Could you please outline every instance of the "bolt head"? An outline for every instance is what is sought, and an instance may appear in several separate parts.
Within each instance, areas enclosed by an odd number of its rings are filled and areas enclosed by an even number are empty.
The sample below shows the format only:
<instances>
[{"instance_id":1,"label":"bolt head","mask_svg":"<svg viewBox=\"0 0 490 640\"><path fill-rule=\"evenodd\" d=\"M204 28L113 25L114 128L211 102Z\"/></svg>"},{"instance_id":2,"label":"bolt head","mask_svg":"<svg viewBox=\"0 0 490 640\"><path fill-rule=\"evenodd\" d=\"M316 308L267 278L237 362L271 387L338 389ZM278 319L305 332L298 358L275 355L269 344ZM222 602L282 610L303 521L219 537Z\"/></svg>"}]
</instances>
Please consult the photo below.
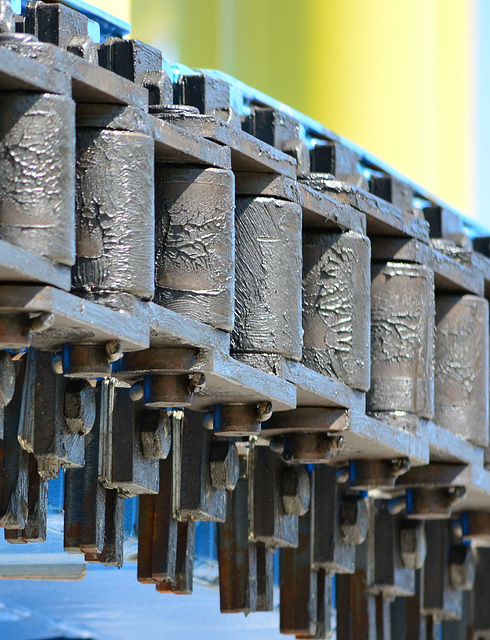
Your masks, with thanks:
<instances>
[{"instance_id":1,"label":"bolt head","mask_svg":"<svg viewBox=\"0 0 490 640\"><path fill-rule=\"evenodd\" d=\"M400 529L400 552L402 560L404 566L411 569L421 569L425 561L427 550L427 545L425 533L425 523L422 521L407 520L402 523Z\"/></svg>"},{"instance_id":2,"label":"bolt head","mask_svg":"<svg viewBox=\"0 0 490 640\"><path fill-rule=\"evenodd\" d=\"M308 474L305 468L299 465L291 465L284 470L282 476L282 500L285 513L291 516L300 516L308 512L310 501L310 482Z\"/></svg>"},{"instance_id":3,"label":"bolt head","mask_svg":"<svg viewBox=\"0 0 490 640\"><path fill-rule=\"evenodd\" d=\"M475 564L471 546L469 545L455 545L451 547L449 566L449 576L452 587L456 590L461 591L470 591L473 587L475 575Z\"/></svg>"},{"instance_id":4,"label":"bolt head","mask_svg":"<svg viewBox=\"0 0 490 640\"><path fill-rule=\"evenodd\" d=\"M224 440L217 440L212 443L209 462L211 484L214 489L218 489L230 491L235 488L239 478L239 457L236 445L232 442Z\"/></svg>"},{"instance_id":5,"label":"bolt head","mask_svg":"<svg viewBox=\"0 0 490 640\"><path fill-rule=\"evenodd\" d=\"M342 501L340 509L340 530L342 541L346 544L353 546L362 544L366 539L368 528L368 504L367 499L354 495L352 496L345 496Z\"/></svg>"},{"instance_id":6,"label":"bolt head","mask_svg":"<svg viewBox=\"0 0 490 640\"><path fill-rule=\"evenodd\" d=\"M64 399L64 415L66 427L69 432L76 435L85 435L90 432L94 424L96 415L96 406L95 391L88 381L79 379L74 379L69 382L65 390Z\"/></svg>"}]
</instances>

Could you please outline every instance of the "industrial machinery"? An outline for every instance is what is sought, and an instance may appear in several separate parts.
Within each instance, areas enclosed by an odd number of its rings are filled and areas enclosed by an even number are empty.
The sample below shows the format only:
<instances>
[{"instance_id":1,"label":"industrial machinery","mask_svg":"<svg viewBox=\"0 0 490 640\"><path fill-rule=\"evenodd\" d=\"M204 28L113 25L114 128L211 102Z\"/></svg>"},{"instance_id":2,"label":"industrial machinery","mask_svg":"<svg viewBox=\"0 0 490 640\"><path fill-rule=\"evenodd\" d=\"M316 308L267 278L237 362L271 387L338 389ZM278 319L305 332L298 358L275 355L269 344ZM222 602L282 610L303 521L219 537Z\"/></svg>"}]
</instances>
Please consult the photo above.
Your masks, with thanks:
<instances>
[{"instance_id":1,"label":"industrial machinery","mask_svg":"<svg viewBox=\"0 0 490 640\"><path fill-rule=\"evenodd\" d=\"M86 562L120 566L123 560L125 498L139 496L138 580L163 592L192 593L196 521L217 522L220 599L222 613L272 610L274 553L280 557L280 631L301 638L333 638L332 609L336 609L337 640L490 638L490 537L489 370L490 237L446 205L319 124L223 74L167 64L159 50L123 36L124 29L62 3L31 1L22 7L0 0L0 522L9 543L22 544L46 539L47 482L64 472L64 544L66 552L84 554Z\"/></svg>"}]
</instances>

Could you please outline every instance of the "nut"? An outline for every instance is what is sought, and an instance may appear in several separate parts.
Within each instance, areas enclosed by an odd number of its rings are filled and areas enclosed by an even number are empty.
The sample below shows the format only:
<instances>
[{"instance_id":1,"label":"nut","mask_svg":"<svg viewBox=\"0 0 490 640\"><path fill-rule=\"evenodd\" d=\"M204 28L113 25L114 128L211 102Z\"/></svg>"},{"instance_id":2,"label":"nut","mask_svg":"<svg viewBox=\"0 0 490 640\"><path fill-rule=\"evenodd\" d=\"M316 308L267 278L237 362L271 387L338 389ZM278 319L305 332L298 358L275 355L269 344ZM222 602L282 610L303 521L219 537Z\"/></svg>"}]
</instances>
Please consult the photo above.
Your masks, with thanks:
<instances>
[{"instance_id":1,"label":"nut","mask_svg":"<svg viewBox=\"0 0 490 640\"><path fill-rule=\"evenodd\" d=\"M166 410L147 410L142 413L140 427L141 443L143 455L147 458L161 460L166 459L170 451L171 445L171 424Z\"/></svg>"},{"instance_id":2,"label":"nut","mask_svg":"<svg viewBox=\"0 0 490 640\"><path fill-rule=\"evenodd\" d=\"M453 589L460 591L470 591L473 587L475 575L475 565L471 547L470 545L455 545L451 547L449 565L449 577Z\"/></svg>"},{"instance_id":3,"label":"nut","mask_svg":"<svg viewBox=\"0 0 490 640\"><path fill-rule=\"evenodd\" d=\"M423 521L415 521L405 521L401 524L400 531L400 552L402 560L404 566L410 569L421 569L424 563L427 551L427 545L425 533L425 525Z\"/></svg>"},{"instance_id":4,"label":"nut","mask_svg":"<svg viewBox=\"0 0 490 640\"><path fill-rule=\"evenodd\" d=\"M353 546L362 544L366 539L368 528L368 501L360 496L345 496L342 501L340 509L340 530L342 541L346 544Z\"/></svg>"},{"instance_id":5,"label":"nut","mask_svg":"<svg viewBox=\"0 0 490 640\"><path fill-rule=\"evenodd\" d=\"M299 465L294 465L287 468L283 471L282 478L282 500L285 513L291 516L299 516L303 515L308 511L310 500L310 482L308 474L305 468Z\"/></svg>"},{"instance_id":6,"label":"nut","mask_svg":"<svg viewBox=\"0 0 490 640\"><path fill-rule=\"evenodd\" d=\"M67 430L72 434L85 435L91 430L94 424L96 415L96 406L95 391L88 381L82 380L72 380L68 384L65 390L64 399L64 416Z\"/></svg>"},{"instance_id":7,"label":"nut","mask_svg":"<svg viewBox=\"0 0 490 640\"><path fill-rule=\"evenodd\" d=\"M229 491L234 489L239 479L239 457L236 445L232 442L224 440L218 440L212 443L209 463L210 475L212 487L216 489L228 490Z\"/></svg>"}]
</instances>

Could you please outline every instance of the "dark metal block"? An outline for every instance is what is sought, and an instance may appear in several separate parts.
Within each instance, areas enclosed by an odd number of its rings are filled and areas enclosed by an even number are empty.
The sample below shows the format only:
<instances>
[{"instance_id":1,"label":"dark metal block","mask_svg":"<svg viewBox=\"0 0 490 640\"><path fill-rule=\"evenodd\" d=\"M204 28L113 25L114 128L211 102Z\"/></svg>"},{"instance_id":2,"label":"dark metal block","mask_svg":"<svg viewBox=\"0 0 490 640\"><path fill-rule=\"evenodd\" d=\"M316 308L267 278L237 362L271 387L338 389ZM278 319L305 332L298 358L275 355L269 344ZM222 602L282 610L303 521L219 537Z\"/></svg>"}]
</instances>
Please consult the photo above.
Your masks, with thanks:
<instances>
[{"instance_id":1,"label":"dark metal block","mask_svg":"<svg viewBox=\"0 0 490 640\"><path fill-rule=\"evenodd\" d=\"M123 561L124 527L124 498L115 490L106 490L105 513L105 525L102 549L99 553L95 552L85 553L85 561L91 563L103 564L106 566L111 566L122 567Z\"/></svg>"},{"instance_id":2,"label":"dark metal block","mask_svg":"<svg viewBox=\"0 0 490 640\"><path fill-rule=\"evenodd\" d=\"M362 176L358 172L358 163L360 159L358 154L352 150L336 142L330 142L326 144L316 144L311 151L311 171L314 173L332 174L339 180L358 184L362 180Z\"/></svg>"},{"instance_id":3,"label":"dark metal block","mask_svg":"<svg viewBox=\"0 0 490 640\"><path fill-rule=\"evenodd\" d=\"M132 39L128 40L120 38L107 38L105 42L99 47L99 65L138 84L144 84L147 72L152 71L161 71L163 57L161 51L141 41Z\"/></svg>"},{"instance_id":4,"label":"dark metal block","mask_svg":"<svg viewBox=\"0 0 490 640\"><path fill-rule=\"evenodd\" d=\"M430 238L439 238L450 239L463 233L463 220L453 212L441 207L427 207L423 209L424 218L429 222L430 228Z\"/></svg>"},{"instance_id":5,"label":"dark metal block","mask_svg":"<svg viewBox=\"0 0 490 640\"><path fill-rule=\"evenodd\" d=\"M192 594L193 588L193 572L195 541L195 521L190 520L178 523L177 538L177 549L175 579L170 582L166 581L156 584L157 591L164 593L172 592L177 594L188 595Z\"/></svg>"},{"instance_id":6,"label":"dark metal block","mask_svg":"<svg viewBox=\"0 0 490 640\"><path fill-rule=\"evenodd\" d=\"M403 211L413 211L413 188L409 185L402 182L390 176L373 176L370 180L370 191L375 195L391 203Z\"/></svg>"},{"instance_id":7,"label":"dark metal block","mask_svg":"<svg viewBox=\"0 0 490 640\"><path fill-rule=\"evenodd\" d=\"M174 88L175 99L176 104L189 105L196 107L201 114L214 114L216 110L222 110L230 107L230 86L225 82L202 73L197 75L181 75L177 83Z\"/></svg>"},{"instance_id":8,"label":"dark metal block","mask_svg":"<svg viewBox=\"0 0 490 640\"><path fill-rule=\"evenodd\" d=\"M24 29L26 33L31 33L37 36L40 41L51 43L63 48L67 48L72 40L79 35L88 35L88 20L87 16L80 12L60 3L29 2L26 8Z\"/></svg>"},{"instance_id":9,"label":"dark metal block","mask_svg":"<svg viewBox=\"0 0 490 640\"><path fill-rule=\"evenodd\" d=\"M297 122L292 118L284 113L271 108L253 107L251 115L242 117L242 128L247 132L270 145L282 150L284 144L290 140L298 138L299 127Z\"/></svg>"}]
</instances>

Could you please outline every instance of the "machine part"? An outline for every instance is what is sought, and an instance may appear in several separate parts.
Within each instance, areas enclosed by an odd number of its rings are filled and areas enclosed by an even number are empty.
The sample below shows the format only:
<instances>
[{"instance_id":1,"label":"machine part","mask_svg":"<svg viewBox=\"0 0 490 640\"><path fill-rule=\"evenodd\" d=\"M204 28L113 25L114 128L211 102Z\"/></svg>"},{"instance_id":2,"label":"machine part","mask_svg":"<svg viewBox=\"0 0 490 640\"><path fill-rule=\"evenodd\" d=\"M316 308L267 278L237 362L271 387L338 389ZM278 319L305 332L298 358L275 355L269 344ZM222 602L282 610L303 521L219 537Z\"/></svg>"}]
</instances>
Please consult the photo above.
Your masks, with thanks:
<instances>
[{"instance_id":1,"label":"machine part","mask_svg":"<svg viewBox=\"0 0 490 640\"><path fill-rule=\"evenodd\" d=\"M469 295L437 295L436 300L435 382L435 415L434 420L439 426L480 446L486 446L489 442L488 416L489 410L489 377L488 372L489 350L489 311L487 299Z\"/></svg>"},{"instance_id":2,"label":"machine part","mask_svg":"<svg viewBox=\"0 0 490 640\"><path fill-rule=\"evenodd\" d=\"M391 203L403 211L413 212L413 200L414 196L413 187L389 175L382 176L372 176L369 183L371 193Z\"/></svg>"},{"instance_id":3,"label":"machine part","mask_svg":"<svg viewBox=\"0 0 490 640\"><path fill-rule=\"evenodd\" d=\"M406 458L389 460L352 460L349 464L349 478L351 489L368 491L373 489L384 490L394 488L397 478L407 472L410 467L410 460Z\"/></svg>"},{"instance_id":4,"label":"machine part","mask_svg":"<svg viewBox=\"0 0 490 640\"><path fill-rule=\"evenodd\" d=\"M158 481L159 470L158 460L153 458L145 457L142 447L141 429L150 414L150 421L153 417L153 411L145 408L142 401L134 402L130 395L130 389L116 386L113 379L102 380L102 392L101 396L103 428L101 433L102 447L100 477L104 486L109 489L117 489L127 497L145 493L156 494L159 488Z\"/></svg>"},{"instance_id":5,"label":"machine part","mask_svg":"<svg viewBox=\"0 0 490 640\"><path fill-rule=\"evenodd\" d=\"M173 476L172 469L172 459L170 456L160 462L160 488L157 495L140 495L139 512L138 543L138 581L145 583L151 583L172 582L175 578L177 546L177 536L178 522L173 516L172 491Z\"/></svg>"},{"instance_id":6,"label":"machine part","mask_svg":"<svg viewBox=\"0 0 490 640\"><path fill-rule=\"evenodd\" d=\"M228 331L233 330L235 286L234 277L235 232L234 209L234 174L230 171L212 168L189 168L169 167L157 165L155 179L156 221L156 260L155 275L156 283L155 302L186 316Z\"/></svg>"},{"instance_id":7,"label":"machine part","mask_svg":"<svg viewBox=\"0 0 490 640\"><path fill-rule=\"evenodd\" d=\"M466 493L466 488L459 486L454 486L450 487L406 488L406 514L407 518L429 520L446 519L450 517L453 504L459 499L463 498Z\"/></svg>"},{"instance_id":8,"label":"machine part","mask_svg":"<svg viewBox=\"0 0 490 640\"><path fill-rule=\"evenodd\" d=\"M425 532L425 525L424 521L412 521L403 519L400 523L399 528L399 544L400 554L403 566L410 569L421 569L424 564L427 552L427 542Z\"/></svg>"},{"instance_id":9,"label":"machine part","mask_svg":"<svg viewBox=\"0 0 490 640\"><path fill-rule=\"evenodd\" d=\"M258 581L257 544L249 540L249 519L248 512L249 490L249 481L246 476L239 478L234 492L228 495L226 520L218 525L218 548L220 603L220 609L222 613L230 613L243 612L247 615L251 612L257 611L258 603Z\"/></svg>"},{"instance_id":10,"label":"machine part","mask_svg":"<svg viewBox=\"0 0 490 640\"><path fill-rule=\"evenodd\" d=\"M294 360L301 359L302 334L301 321L301 207L293 203L266 197L248 198L238 197L236 203L236 295L235 328L232 334L232 353L266 353L281 354Z\"/></svg>"},{"instance_id":11,"label":"machine part","mask_svg":"<svg viewBox=\"0 0 490 640\"><path fill-rule=\"evenodd\" d=\"M173 480L179 484L179 498L176 505L178 518L184 520L190 518L197 520L224 522L226 514L227 491L234 488L238 479L239 469L239 462L235 444L230 442L221 442L216 440L212 431L206 428L204 421L204 415L193 411L184 410L184 424L180 434L181 442L181 456L179 462L179 472Z\"/></svg>"},{"instance_id":12,"label":"machine part","mask_svg":"<svg viewBox=\"0 0 490 640\"><path fill-rule=\"evenodd\" d=\"M213 411L213 425L214 431L217 436L226 436L235 437L255 435L259 434L261 430L261 423L269 419L272 414L272 406L270 402L262 402L256 405L237 404L223 405L215 405Z\"/></svg>"},{"instance_id":13,"label":"machine part","mask_svg":"<svg viewBox=\"0 0 490 640\"><path fill-rule=\"evenodd\" d=\"M13 398L5 409L3 438L0 442L1 455L0 456L2 480L0 484L0 527L11 529L24 530L27 524L28 515L29 454L20 446L17 436L19 428L22 400L25 393L26 377L26 357L15 363L16 377Z\"/></svg>"},{"instance_id":14,"label":"machine part","mask_svg":"<svg viewBox=\"0 0 490 640\"><path fill-rule=\"evenodd\" d=\"M461 513L461 519L462 537L463 541L475 543L476 546L490 546L490 512L486 511L471 511Z\"/></svg>"},{"instance_id":15,"label":"machine part","mask_svg":"<svg viewBox=\"0 0 490 640\"><path fill-rule=\"evenodd\" d=\"M281 479L281 488L283 507L286 514L290 516L302 516L307 513L310 505L310 482L308 474L305 468L298 465L288 467L283 471Z\"/></svg>"},{"instance_id":16,"label":"machine part","mask_svg":"<svg viewBox=\"0 0 490 640\"><path fill-rule=\"evenodd\" d=\"M115 38L109 37L101 45L99 51L99 61L100 65L129 80L138 84L143 84L147 77L147 73L152 71L155 72L161 71L163 59L162 52L155 48L138 40L132 39Z\"/></svg>"},{"instance_id":17,"label":"machine part","mask_svg":"<svg viewBox=\"0 0 490 640\"><path fill-rule=\"evenodd\" d=\"M280 149L291 140L298 138L299 128L298 122L293 118L284 112L268 107L258 107L254 106L251 111L250 115L242 117L242 126L243 130L272 146Z\"/></svg>"},{"instance_id":18,"label":"machine part","mask_svg":"<svg viewBox=\"0 0 490 640\"><path fill-rule=\"evenodd\" d=\"M38 470L38 462L34 455L28 454L28 494L27 517L24 529L5 529L5 538L7 542L15 544L36 543L41 543L46 541L47 533L48 488L48 482L41 479Z\"/></svg>"},{"instance_id":19,"label":"machine part","mask_svg":"<svg viewBox=\"0 0 490 640\"><path fill-rule=\"evenodd\" d=\"M473 592L472 613L473 638L484 640L490 639L490 608L488 604L490 585L488 578L490 569L490 548L479 547L476 549L475 570L475 580Z\"/></svg>"},{"instance_id":20,"label":"machine part","mask_svg":"<svg viewBox=\"0 0 490 640\"><path fill-rule=\"evenodd\" d=\"M58 264L70 266L75 262L74 206L75 180L74 172L75 160L75 103L70 99L61 95L3 91L0 124L0 235L0 239L30 250L37 255L46 257Z\"/></svg>"},{"instance_id":21,"label":"machine part","mask_svg":"<svg viewBox=\"0 0 490 640\"><path fill-rule=\"evenodd\" d=\"M333 467L322 465L318 465L313 468L312 475L312 502L311 507L313 527L312 534L312 566L317 569L323 569L330 573L352 573L354 569L356 547L352 543L365 537L368 523L368 511L365 499L349 494L346 486L337 482L337 470ZM353 500L365 501L363 506L360 502L354 510L349 503Z\"/></svg>"},{"instance_id":22,"label":"machine part","mask_svg":"<svg viewBox=\"0 0 490 640\"><path fill-rule=\"evenodd\" d=\"M181 75L175 87L176 101L179 105L186 105L195 107L202 114L214 115L219 112L230 107L230 86L225 82L202 72L198 75Z\"/></svg>"},{"instance_id":23,"label":"machine part","mask_svg":"<svg viewBox=\"0 0 490 640\"><path fill-rule=\"evenodd\" d=\"M455 590L452 586L450 580L450 558L451 536L451 524L446 520L434 520L426 522L427 548L427 554L422 573L423 577L422 581L421 608L423 613L436 616L440 619L460 619L462 612L462 591Z\"/></svg>"},{"instance_id":24,"label":"machine part","mask_svg":"<svg viewBox=\"0 0 490 640\"><path fill-rule=\"evenodd\" d=\"M298 515L289 515L285 512L282 490L282 479L285 472L290 473L290 466L285 463L279 454L274 453L268 446L251 446L249 464L249 469L252 485L252 492L250 510L250 539L257 542L262 542L269 547L296 547L298 543ZM293 499L288 497L287 501L302 502L302 498L298 496Z\"/></svg>"},{"instance_id":25,"label":"machine part","mask_svg":"<svg viewBox=\"0 0 490 640\"><path fill-rule=\"evenodd\" d=\"M385 501L375 500L372 507L371 522L368 538L368 558L373 568L373 577L369 589L374 593L381 594L386 598L403 597L415 595L415 570L406 566L402 560L400 541L402 516L392 516Z\"/></svg>"},{"instance_id":26,"label":"machine part","mask_svg":"<svg viewBox=\"0 0 490 640\"><path fill-rule=\"evenodd\" d=\"M77 127L77 171L76 234L77 260L73 272L72 290L83 294L129 293L146 300L152 299L154 291L154 160L153 139L141 133L89 126L91 119L85 118L83 127Z\"/></svg>"},{"instance_id":27,"label":"machine part","mask_svg":"<svg viewBox=\"0 0 490 640\"><path fill-rule=\"evenodd\" d=\"M105 523L102 550L98 553L85 553L85 561L89 563L100 564L108 566L122 567L123 563L124 525L124 498L115 490L107 490L105 504Z\"/></svg>"},{"instance_id":28,"label":"machine part","mask_svg":"<svg viewBox=\"0 0 490 640\"><path fill-rule=\"evenodd\" d=\"M371 388L367 395L367 409L371 412L382 412L405 411L422 417L431 418L433 414L434 364L433 352L434 334L434 291L433 272L424 266L389 262L380 264L374 263L372 270L371 303L372 307L371 323Z\"/></svg>"},{"instance_id":29,"label":"machine part","mask_svg":"<svg viewBox=\"0 0 490 640\"><path fill-rule=\"evenodd\" d=\"M192 402L193 390L188 375L152 375L144 376L143 387L143 402L148 409L163 409L167 407L190 407Z\"/></svg>"},{"instance_id":30,"label":"machine part","mask_svg":"<svg viewBox=\"0 0 490 640\"><path fill-rule=\"evenodd\" d=\"M86 380L72 380L67 384L64 394L64 416L67 430L72 434L85 435L90 431L94 424L96 411L96 402L94 389Z\"/></svg>"},{"instance_id":31,"label":"machine part","mask_svg":"<svg viewBox=\"0 0 490 640\"><path fill-rule=\"evenodd\" d=\"M193 588L193 572L195 541L195 521L189 519L188 521L178 522L177 537L177 549L175 578L171 581L164 581L155 585L158 592L165 593L171 592L177 594L188 595L192 594Z\"/></svg>"},{"instance_id":32,"label":"machine part","mask_svg":"<svg viewBox=\"0 0 490 640\"><path fill-rule=\"evenodd\" d=\"M315 637L317 629L318 601L318 573L311 565L311 514L305 514L299 520L299 543L296 549L281 549L280 556L281 561L280 570L280 633L299 635L303 637Z\"/></svg>"},{"instance_id":33,"label":"machine part","mask_svg":"<svg viewBox=\"0 0 490 640\"><path fill-rule=\"evenodd\" d=\"M461 591L471 591L474 585L475 573L475 566L473 550L470 545L466 544L451 545L449 560L449 576L451 587L456 590Z\"/></svg>"},{"instance_id":34,"label":"machine part","mask_svg":"<svg viewBox=\"0 0 490 640\"><path fill-rule=\"evenodd\" d=\"M370 254L370 242L365 236L352 232L341 234L324 234L316 232L303 232L303 364L321 373L338 378L350 386L366 392L370 385L370 283L369 276Z\"/></svg>"},{"instance_id":35,"label":"machine part","mask_svg":"<svg viewBox=\"0 0 490 640\"><path fill-rule=\"evenodd\" d=\"M69 377L90 379L97 378L106 377L110 375L112 371L112 365L110 361L104 345L79 345L65 344L62 350L62 368L61 372L64 376Z\"/></svg>"},{"instance_id":36,"label":"machine part","mask_svg":"<svg viewBox=\"0 0 490 640\"><path fill-rule=\"evenodd\" d=\"M169 454L171 446L171 426L169 416L165 410L157 410L153 411L145 411L141 421L140 429L142 453L145 458L151 459L162 460L167 458ZM130 399L134 400L130 392Z\"/></svg>"},{"instance_id":37,"label":"machine part","mask_svg":"<svg viewBox=\"0 0 490 640\"><path fill-rule=\"evenodd\" d=\"M88 17L80 12L60 3L47 3L36 1L28 4L25 11L25 32L34 34L42 42L48 42L66 49L76 36L87 36L88 32Z\"/></svg>"},{"instance_id":38,"label":"machine part","mask_svg":"<svg viewBox=\"0 0 490 640\"><path fill-rule=\"evenodd\" d=\"M0 349L23 349L30 345L32 337L32 327L28 315L24 313L6 313L0 315Z\"/></svg>"},{"instance_id":39,"label":"machine part","mask_svg":"<svg viewBox=\"0 0 490 640\"><path fill-rule=\"evenodd\" d=\"M307 464L327 463L331 457L332 452L340 451L344 446L345 442L343 436L314 432L304 432L298 433L284 433L284 451L283 456L286 461Z\"/></svg>"},{"instance_id":40,"label":"machine part","mask_svg":"<svg viewBox=\"0 0 490 640\"><path fill-rule=\"evenodd\" d=\"M360 158L356 152L344 146L337 142L329 142L325 144L316 144L311 151L311 169L312 173L329 174L333 176L338 180L345 182L352 183L365 188L366 182L362 175L358 171L358 165Z\"/></svg>"}]
</instances>

